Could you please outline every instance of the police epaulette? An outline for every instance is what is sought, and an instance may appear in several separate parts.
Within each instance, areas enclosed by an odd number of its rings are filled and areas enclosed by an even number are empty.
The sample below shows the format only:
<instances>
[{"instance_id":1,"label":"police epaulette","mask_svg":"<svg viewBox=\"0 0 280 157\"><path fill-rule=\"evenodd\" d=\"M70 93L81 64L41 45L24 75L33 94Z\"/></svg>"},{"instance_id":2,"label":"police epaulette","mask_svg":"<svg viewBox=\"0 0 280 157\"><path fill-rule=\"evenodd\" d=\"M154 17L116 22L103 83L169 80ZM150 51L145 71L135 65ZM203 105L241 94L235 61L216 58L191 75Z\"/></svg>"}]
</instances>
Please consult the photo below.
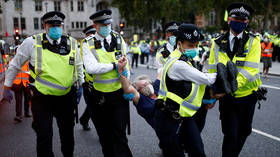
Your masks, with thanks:
<instances>
[{"instance_id":1,"label":"police epaulette","mask_svg":"<svg viewBox=\"0 0 280 157\"><path fill-rule=\"evenodd\" d=\"M115 35L119 35L119 33L113 30L112 29L112 33L117 34Z\"/></svg>"},{"instance_id":2,"label":"police epaulette","mask_svg":"<svg viewBox=\"0 0 280 157\"><path fill-rule=\"evenodd\" d=\"M96 35L93 34L85 38L86 42L87 41L91 39Z\"/></svg>"},{"instance_id":3,"label":"police epaulette","mask_svg":"<svg viewBox=\"0 0 280 157\"><path fill-rule=\"evenodd\" d=\"M249 36L255 37L257 36L249 32L249 34L248 32Z\"/></svg>"}]
</instances>

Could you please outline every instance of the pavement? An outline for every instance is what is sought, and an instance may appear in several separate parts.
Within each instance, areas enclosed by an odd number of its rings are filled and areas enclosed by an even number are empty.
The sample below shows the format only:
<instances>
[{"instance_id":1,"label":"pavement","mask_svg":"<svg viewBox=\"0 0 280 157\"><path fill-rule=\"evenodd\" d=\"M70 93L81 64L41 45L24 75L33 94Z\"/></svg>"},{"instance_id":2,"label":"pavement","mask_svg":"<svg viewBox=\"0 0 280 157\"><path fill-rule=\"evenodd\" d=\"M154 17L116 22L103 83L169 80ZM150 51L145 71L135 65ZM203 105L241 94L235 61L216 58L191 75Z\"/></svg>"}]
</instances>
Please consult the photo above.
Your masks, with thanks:
<instances>
[{"instance_id":1,"label":"pavement","mask_svg":"<svg viewBox=\"0 0 280 157\"><path fill-rule=\"evenodd\" d=\"M280 113L280 107L278 98L280 95L280 77L272 76L268 76L268 79L261 78L264 86L268 87L268 100L263 102L262 103L261 111L256 108L253 123L254 130L247 140L239 157L279 157L280 151ZM36 139L35 134L31 127L32 118L24 118L23 122L18 124L14 123L13 119L15 115L15 102L13 101L9 103L0 104L0 157L32 157L36 156ZM129 145L134 157L161 157L161 151L158 146L158 140L156 134L143 118L139 116L134 107L131 103L131 113L131 135L128 136ZM218 103L216 107L209 111L208 113L205 127L201 135L203 139L206 155L209 157L217 157L221 156L221 152L223 136L219 118ZM83 131L81 126L79 124L75 125L75 157L103 157L101 149L96 131L92 123L90 122L91 131ZM60 144L57 125L54 118L53 130L54 134L53 141L53 150L56 157L62 157L60 149ZM145 74L149 76L153 79L156 77L156 70L143 67L138 67L138 69L133 69L132 81L137 76L141 74ZM79 106L79 113L83 112L86 105L83 99L82 99Z\"/></svg>"},{"instance_id":2,"label":"pavement","mask_svg":"<svg viewBox=\"0 0 280 157\"><path fill-rule=\"evenodd\" d=\"M272 62L272 66L273 67L269 68L269 75L278 76L280 76L280 62L274 61L276 62ZM261 63L260 66L260 71L262 74L263 70L263 63Z\"/></svg>"}]
</instances>

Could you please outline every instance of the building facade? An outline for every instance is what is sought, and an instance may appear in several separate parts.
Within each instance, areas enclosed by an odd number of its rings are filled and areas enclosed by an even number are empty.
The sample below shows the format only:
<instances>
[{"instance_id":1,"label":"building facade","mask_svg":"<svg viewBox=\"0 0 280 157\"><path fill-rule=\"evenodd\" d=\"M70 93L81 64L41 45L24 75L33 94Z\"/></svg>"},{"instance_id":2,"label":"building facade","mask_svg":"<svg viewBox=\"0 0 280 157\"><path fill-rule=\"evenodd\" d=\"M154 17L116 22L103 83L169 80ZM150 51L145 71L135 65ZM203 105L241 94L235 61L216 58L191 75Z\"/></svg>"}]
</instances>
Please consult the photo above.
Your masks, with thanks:
<instances>
[{"instance_id":1,"label":"building facade","mask_svg":"<svg viewBox=\"0 0 280 157\"><path fill-rule=\"evenodd\" d=\"M11 44L14 42L14 38L15 30L19 30L19 34L24 37L43 32L43 27L42 23L41 18L46 12L51 11L60 11L64 13L66 17L64 23L64 34L68 34L75 38L80 39L84 37L82 30L88 26L92 24L92 22L89 18L90 15L97 11L104 9L111 9L113 13L113 20L114 20L112 28L118 31L120 18L119 14L118 9L110 6L111 0L0 0L0 37L6 41Z\"/></svg>"}]
</instances>

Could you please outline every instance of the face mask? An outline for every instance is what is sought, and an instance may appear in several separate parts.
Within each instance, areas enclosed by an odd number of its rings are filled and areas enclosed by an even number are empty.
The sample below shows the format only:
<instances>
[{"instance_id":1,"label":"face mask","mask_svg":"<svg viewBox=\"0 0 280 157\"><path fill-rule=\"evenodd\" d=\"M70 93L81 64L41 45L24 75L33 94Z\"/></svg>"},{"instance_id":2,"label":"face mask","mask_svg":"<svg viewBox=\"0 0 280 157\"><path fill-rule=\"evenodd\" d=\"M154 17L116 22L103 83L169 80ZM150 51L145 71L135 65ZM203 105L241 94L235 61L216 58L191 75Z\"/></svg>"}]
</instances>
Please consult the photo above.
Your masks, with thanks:
<instances>
[{"instance_id":1,"label":"face mask","mask_svg":"<svg viewBox=\"0 0 280 157\"><path fill-rule=\"evenodd\" d=\"M154 89L152 85L150 84L142 88L141 93L146 96L152 96L150 95L154 94Z\"/></svg>"},{"instance_id":2,"label":"face mask","mask_svg":"<svg viewBox=\"0 0 280 157\"><path fill-rule=\"evenodd\" d=\"M51 39L55 40L59 39L62 35L62 28L58 27L50 27L49 30L49 35Z\"/></svg>"},{"instance_id":3,"label":"face mask","mask_svg":"<svg viewBox=\"0 0 280 157\"><path fill-rule=\"evenodd\" d=\"M268 39L266 38L265 37L264 42L268 42Z\"/></svg>"},{"instance_id":4,"label":"face mask","mask_svg":"<svg viewBox=\"0 0 280 157\"><path fill-rule=\"evenodd\" d=\"M175 46L176 42L176 37L174 36L170 36L169 39L169 43L173 46Z\"/></svg>"},{"instance_id":5,"label":"face mask","mask_svg":"<svg viewBox=\"0 0 280 157\"><path fill-rule=\"evenodd\" d=\"M197 54L198 52L197 48L192 48L194 49L186 49L184 53L184 55L188 57L189 58L193 59Z\"/></svg>"},{"instance_id":6,"label":"face mask","mask_svg":"<svg viewBox=\"0 0 280 157\"><path fill-rule=\"evenodd\" d=\"M234 32L238 34L242 32L247 26L248 25L244 22L239 22L231 20L230 22L230 26Z\"/></svg>"},{"instance_id":7,"label":"face mask","mask_svg":"<svg viewBox=\"0 0 280 157\"><path fill-rule=\"evenodd\" d=\"M111 30L111 25L107 25L109 26L104 26L100 27L100 32L99 33L104 37L108 36L110 34Z\"/></svg>"}]
</instances>

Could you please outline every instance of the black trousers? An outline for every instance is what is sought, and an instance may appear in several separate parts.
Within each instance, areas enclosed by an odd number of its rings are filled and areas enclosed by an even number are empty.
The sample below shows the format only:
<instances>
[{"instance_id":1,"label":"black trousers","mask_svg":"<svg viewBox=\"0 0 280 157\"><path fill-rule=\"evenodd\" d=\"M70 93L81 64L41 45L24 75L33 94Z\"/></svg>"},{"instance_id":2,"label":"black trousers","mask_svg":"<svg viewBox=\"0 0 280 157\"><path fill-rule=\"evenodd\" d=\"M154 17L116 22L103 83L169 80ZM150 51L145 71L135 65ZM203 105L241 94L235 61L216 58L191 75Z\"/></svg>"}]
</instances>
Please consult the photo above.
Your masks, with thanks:
<instances>
[{"instance_id":1,"label":"black trousers","mask_svg":"<svg viewBox=\"0 0 280 157\"><path fill-rule=\"evenodd\" d=\"M132 63L131 67L133 68L134 63L137 63L135 64L137 69L138 65L138 58L139 54L133 54L132 61Z\"/></svg>"},{"instance_id":2,"label":"black trousers","mask_svg":"<svg viewBox=\"0 0 280 157\"><path fill-rule=\"evenodd\" d=\"M128 141L126 135L126 130L128 122L129 110L129 102L123 98L123 92L120 88L120 90L114 92L108 93L104 93L95 91L93 97L90 97L94 99L90 103L90 108L92 113L91 117L96 129L98 134L100 143L102 147L102 151L105 157L131 157L132 155L128 145Z\"/></svg>"},{"instance_id":3,"label":"black trousers","mask_svg":"<svg viewBox=\"0 0 280 157\"><path fill-rule=\"evenodd\" d=\"M62 153L64 157L72 157L74 149L74 132L73 134L74 128L74 106L71 93L61 96L44 95L38 91L33 87L32 89L33 93L32 100L32 104L31 111L32 109L33 118L32 127L36 133L37 139L37 157L55 157L52 150L53 124L53 117L55 117L57 121L57 125L58 125L61 144Z\"/></svg>"},{"instance_id":4,"label":"black trousers","mask_svg":"<svg viewBox=\"0 0 280 157\"><path fill-rule=\"evenodd\" d=\"M140 63L143 64L144 64L145 53L142 52L140 56Z\"/></svg>"},{"instance_id":5,"label":"black trousers","mask_svg":"<svg viewBox=\"0 0 280 157\"><path fill-rule=\"evenodd\" d=\"M92 113L91 112L91 111L88 104L90 104L90 98L91 94L89 90L86 88L84 88L83 91L84 98L87 106L86 107L84 112L80 118L80 122L82 125L87 124L88 124L90 118Z\"/></svg>"},{"instance_id":6,"label":"black trousers","mask_svg":"<svg viewBox=\"0 0 280 157\"><path fill-rule=\"evenodd\" d=\"M29 114L29 105L30 95L28 90L22 83L18 85L14 84L13 83L12 90L14 91L16 103L16 116L21 117L22 115L22 108L23 104L22 103L24 98L24 114L27 115Z\"/></svg>"},{"instance_id":7,"label":"black trousers","mask_svg":"<svg viewBox=\"0 0 280 157\"><path fill-rule=\"evenodd\" d=\"M220 100L220 104L219 108L220 112L220 116L222 127L222 131L224 135L222 150L222 156L225 157L237 157L240 153L245 142L247 137L251 134L252 128L252 123L255 107L257 100L256 96L253 94L250 95L245 97L237 98L235 98L231 96L226 96Z\"/></svg>"}]
</instances>

